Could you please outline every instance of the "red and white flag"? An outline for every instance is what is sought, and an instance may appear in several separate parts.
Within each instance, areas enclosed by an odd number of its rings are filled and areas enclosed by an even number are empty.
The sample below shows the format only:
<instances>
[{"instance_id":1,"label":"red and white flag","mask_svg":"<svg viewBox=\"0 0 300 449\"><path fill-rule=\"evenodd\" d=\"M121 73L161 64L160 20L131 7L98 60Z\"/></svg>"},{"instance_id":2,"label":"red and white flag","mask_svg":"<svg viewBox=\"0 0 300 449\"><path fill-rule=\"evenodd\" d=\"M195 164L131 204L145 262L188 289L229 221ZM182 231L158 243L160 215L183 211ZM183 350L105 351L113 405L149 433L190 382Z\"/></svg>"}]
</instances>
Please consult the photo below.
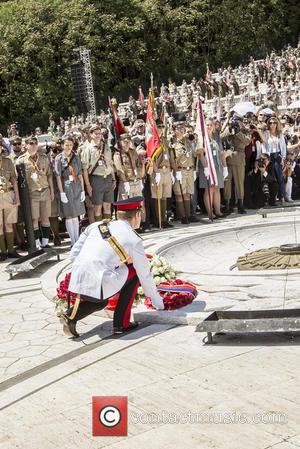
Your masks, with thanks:
<instances>
[{"instance_id":1,"label":"red and white flag","mask_svg":"<svg viewBox=\"0 0 300 449\"><path fill-rule=\"evenodd\" d=\"M201 100L199 98L196 108L197 112L196 119L196 125L195 130L198 138L197 142L200 147L204 148L209 170L210 181L212 186L218 186L218 182L215 164L214 162L212 150L210 142L205 124L203 109Z\"/></svg>"},{"instance_id":2,"label":"red and white flag","mask_svg":"<svg viewBox=\"0 0 300 449\"><path fill-rule=\"evenodd\" d=\"M142 89L141 85L140 87L139 85L138 91L139 93L138 98L138 102L142 104L144 103L144 95Z\"/></svg>"},{"instance_id":3,"label":"red and white flag","mask_svg":"<svg viewBox=\"0 0 300 449\"><path fill-rule=\"evenodd\" d=\"M154 117L154 97L152 92L149 93L148 103L146 123L146 131L145 135L146 149L147 157L153 160L156 155L161 151L161 146L157 128L156 123Z\"/></svg>"}]
</instances>

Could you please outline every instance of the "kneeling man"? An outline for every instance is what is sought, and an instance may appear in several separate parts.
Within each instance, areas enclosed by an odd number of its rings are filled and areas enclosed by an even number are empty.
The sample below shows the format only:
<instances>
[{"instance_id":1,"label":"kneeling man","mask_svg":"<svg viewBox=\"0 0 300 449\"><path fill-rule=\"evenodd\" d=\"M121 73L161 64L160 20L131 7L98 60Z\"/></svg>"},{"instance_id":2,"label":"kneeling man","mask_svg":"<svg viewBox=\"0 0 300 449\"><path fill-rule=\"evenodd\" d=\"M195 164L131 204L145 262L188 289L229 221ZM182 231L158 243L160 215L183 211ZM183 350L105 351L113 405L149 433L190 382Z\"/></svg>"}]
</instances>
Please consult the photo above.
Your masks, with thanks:
<instances>
[{"instance_id":1,"label":"kneeling man","mask_svg":"<svg viewBox=\"0 0 300 449\"><path fill-rule=\"evenodd\" d=\"M69 290L78 295L76 302L65 314L61 315L64 320L64 332L68 335L78 337L79 335L76 330L76 322L84 318L95 311L103 309L108 304L108 299L119 292L119 299L114 313L113 324L115 334L121 334L138 326L137 322L130 323L130 312L139 284L143 287L146 296L150 297L154 308L164 309L163 301L156 288L149 266L141 238L134 230L140 227L143 197L134 197L116 203L117 213L117 220L109 222L96 222L90 225L80 237L71 250L72 269Z\"/></svg>"}]
</instances>

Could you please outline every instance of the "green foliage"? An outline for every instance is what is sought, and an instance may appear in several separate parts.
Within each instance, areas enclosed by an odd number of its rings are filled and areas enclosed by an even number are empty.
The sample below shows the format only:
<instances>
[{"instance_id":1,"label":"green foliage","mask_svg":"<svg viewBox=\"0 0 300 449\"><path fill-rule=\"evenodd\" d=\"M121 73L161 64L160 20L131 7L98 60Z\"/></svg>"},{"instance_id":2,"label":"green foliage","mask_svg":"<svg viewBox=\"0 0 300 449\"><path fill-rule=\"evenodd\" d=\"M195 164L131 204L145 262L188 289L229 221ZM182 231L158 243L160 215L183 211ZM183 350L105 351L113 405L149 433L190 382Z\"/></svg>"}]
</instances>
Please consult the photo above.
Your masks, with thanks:
<instances>
[{"instance_id":1,"label":"green foliage","mask_svg":"<svg viewBox=\"0 0 300 449\"><path fill-rule=\"evenodd\" d=\"M138 84L149 85L149 73L153 71L156 82L165 81L170 77L178 81L184 78L203 76L206 61L214 69L224 64L237 64L247 61L250 56L261 57L274 48L278 49L288 43L296 44L300 28L300 11L297 0L97 0L17 0L0 3L0 86L1 90L0 105L0 123L5 125L12 120L20 120L27 129L37 122L47 122L47 112L54 112L56 116L66 115L75 110L70 72L71 50L80 46L91 49L94 81L98 107L105 105L107 96L114 94L121 100L125 100L129 93L137 93Z\"/></svg>"}]
</instances>

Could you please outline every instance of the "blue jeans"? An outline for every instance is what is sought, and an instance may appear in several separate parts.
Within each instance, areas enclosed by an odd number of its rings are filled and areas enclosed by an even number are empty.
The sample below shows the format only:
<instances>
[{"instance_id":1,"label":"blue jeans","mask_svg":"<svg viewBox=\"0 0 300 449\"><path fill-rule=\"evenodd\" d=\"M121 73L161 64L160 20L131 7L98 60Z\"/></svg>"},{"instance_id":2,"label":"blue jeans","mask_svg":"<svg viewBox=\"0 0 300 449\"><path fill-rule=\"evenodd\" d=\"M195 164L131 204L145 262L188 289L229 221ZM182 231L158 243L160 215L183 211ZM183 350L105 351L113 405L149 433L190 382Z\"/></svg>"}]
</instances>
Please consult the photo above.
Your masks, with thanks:
<instances>
[{"instance_id":1,"label":"blue jeans","mask_svg":"<svg viewBox=\"0 0 300 449\"><path fill-rule=\"evenodd\" d=\"M278 194L278 199L280 200L284 198L285 194L285 188L284 179L282 173L282 168L280 159L276 159L274 162L274 166L275 174L279 187Z\"/></svg>"}]
</instances>

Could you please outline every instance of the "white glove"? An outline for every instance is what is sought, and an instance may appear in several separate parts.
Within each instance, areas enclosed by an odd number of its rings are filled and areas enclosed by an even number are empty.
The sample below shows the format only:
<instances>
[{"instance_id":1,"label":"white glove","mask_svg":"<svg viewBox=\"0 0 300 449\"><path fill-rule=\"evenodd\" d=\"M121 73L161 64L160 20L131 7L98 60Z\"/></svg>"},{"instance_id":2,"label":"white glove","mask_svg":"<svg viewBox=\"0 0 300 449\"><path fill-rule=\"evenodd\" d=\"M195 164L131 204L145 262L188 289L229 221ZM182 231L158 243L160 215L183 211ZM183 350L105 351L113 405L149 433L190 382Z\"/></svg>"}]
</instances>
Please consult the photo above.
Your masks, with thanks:
<instances>
[{"instance_id":1,"label":"white glove","mask_svg":"<svg viewBox=\"0 0 300 449\"><path fill-rule=\"evenodd\" d=\"M225 180L228 176L228 168L227 167L223 167L223 177Z\"/></svg>"},{"instance_id":2,"label":"white glove","mask_svg":"<svg viewBox=\"0 0 300 449\"><path fill-rule=\"evenodd\" d=\"M155 175L155 182L158 186L160 183L161 179L161 175L158 171Z\"/></svg>"},{"instance_id":3,"label":"white glove","mask_svg":"<svg viewBox=\"0 0 300 449\"><path fill-rule=\"evenodd\" d=\"M204 167L204 174L207 179L209 179L210 175L209 167Z\"/></svg>"},{"instance_id":4,"label":"white glove","mask_svg":"<svg viewBox=\"0 0 300 449\"><path fill-rule=\"evenodd\" d=\"M182 173L181 171L177 171L176 174L176 180L179 181L182 185Z\"/></svg>"},{"instance_id":5,"label":"white glove","mask_svg":"<svg viewBox=\"0 0 300 449\"><path fill-rule=\"evenodd\" d=\"M85 200L85 192L83 191L82 190L80 198L80 202L84 202Z\"/></svg>"},{"instance_id":6,"label":"white glove","mask_svg":"<svg viewBox=\"0 0 300 449\"><path fill-rule=\"evenodd\" d=\"M130 186L129 182L124 182L124 188L125 192L129 195L130 191Z\"/></svg>"},{"instance_id":7,"label":"white glove","mask_svg":"<svg viewBox=\"0 0 300 449\"><path fill-rule=\"evenodd\" d=\"M141 192L142 192L144 188L143 182L144 181L140 180L140 188Z\"/></svg>"},{"instance_id":8,"label":"white glove","mask_svg":"<svg viewBox=\"0 0 300 449\"><path fill-rule=\"evenodd\" d=\"M60 198L62 203L67 204L68 202L68 200L67 196L65 192L61 192L60 194Z\"/></svg>"},{"instance_id":9,"label":"white glove","mask_svg":"<svg viewBox=\"0 0 300 449\"><path fill-rule=\"evenodd\" d=\"M194 183L196 181L197 177L197 172L198 171L194 170Z\"/></svg>"},{"instance_id":10,"label":"white glove","mask_svg":"<svg viewBox=\"0 0 300 449\"><path fill-rule=\"evenodd\" d=\"M158 293L155 297L156 298L151 298L151 302L154 307L159 310L164 310L164 304L162 299Z\"/></svg>"},{"instance_id":11,"label":"white glove","mask_svg":"<svg viewBox=\"0 0 300 449\"><path fill-rule=\"evenodd\" d=\"M173 185L175 183L175 179L173 174L174 173L170 172L171 180Z\"/></svg>"}]
</instances>

